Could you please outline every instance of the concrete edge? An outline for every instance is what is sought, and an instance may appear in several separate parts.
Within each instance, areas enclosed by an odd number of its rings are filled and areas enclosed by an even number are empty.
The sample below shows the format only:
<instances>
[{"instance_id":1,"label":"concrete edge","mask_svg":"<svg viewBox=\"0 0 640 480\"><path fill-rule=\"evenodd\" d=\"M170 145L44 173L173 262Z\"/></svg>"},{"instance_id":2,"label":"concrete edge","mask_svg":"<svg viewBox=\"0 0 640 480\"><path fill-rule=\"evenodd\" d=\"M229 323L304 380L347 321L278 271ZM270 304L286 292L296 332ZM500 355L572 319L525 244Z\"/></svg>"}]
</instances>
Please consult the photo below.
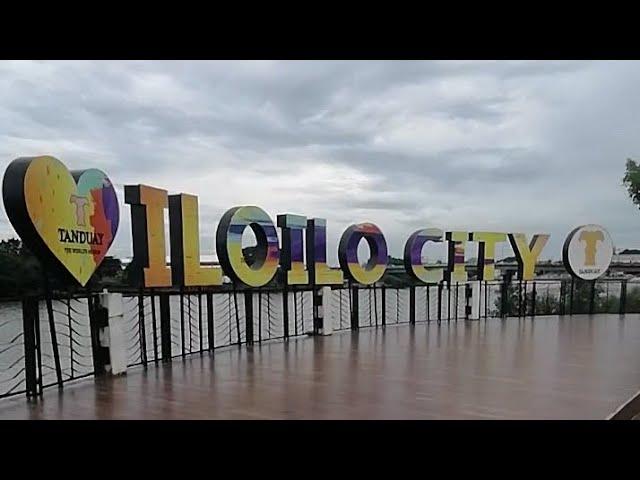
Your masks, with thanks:
<instances>
[{"instance_id":1,"label":"concrete edge","mask_svg":"<svg viewBox=\"0 0 640 480\"><path fill-rule=\"evenodd\" d=\"M610 415L605 420L632 420L636 416L640 414L640 390L624 403Z\"/></svg>"}]
</instances>

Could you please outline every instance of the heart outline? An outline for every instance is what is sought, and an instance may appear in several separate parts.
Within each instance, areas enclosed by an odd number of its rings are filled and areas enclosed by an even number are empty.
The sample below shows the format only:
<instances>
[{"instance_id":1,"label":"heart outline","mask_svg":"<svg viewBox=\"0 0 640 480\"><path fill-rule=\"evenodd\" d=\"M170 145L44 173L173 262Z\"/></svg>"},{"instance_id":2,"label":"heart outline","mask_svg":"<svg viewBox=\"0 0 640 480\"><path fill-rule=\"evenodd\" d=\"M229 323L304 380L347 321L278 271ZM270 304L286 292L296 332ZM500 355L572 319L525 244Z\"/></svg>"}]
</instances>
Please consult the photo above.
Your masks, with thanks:
<instances>
[{"instance_id":1,"label":"heart outline","mask_svg":"<svg viewBox=\"0 0 640 480\"><path fill-rule=\"evenodd\" d=\"M119 223L119 203L113 184L105 173L97 169L69 171L63 163L51 156L17 158L8 166L3 179L3 198L7 215L14 228L23 241L47 267L63 271L71 275L81 286L85 286L106 255L115 237ZM64 234L61 229L73 235L73 242L61 241L72 237ZM84 217L79 214L78 202L83 204ZM71 197L76 197L76 204L71 201Z\"/></svg>"}]
</instances>

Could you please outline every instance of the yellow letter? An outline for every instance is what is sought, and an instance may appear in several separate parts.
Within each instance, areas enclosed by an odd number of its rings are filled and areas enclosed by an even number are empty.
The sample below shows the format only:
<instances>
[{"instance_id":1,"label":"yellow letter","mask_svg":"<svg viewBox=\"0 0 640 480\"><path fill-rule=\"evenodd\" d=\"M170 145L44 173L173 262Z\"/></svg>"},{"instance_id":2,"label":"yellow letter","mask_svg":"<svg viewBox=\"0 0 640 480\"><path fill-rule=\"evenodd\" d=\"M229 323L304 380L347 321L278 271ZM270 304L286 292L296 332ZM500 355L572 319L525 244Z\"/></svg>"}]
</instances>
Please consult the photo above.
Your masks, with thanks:
<instances>
[{"instance_id":1,"label":"yellow letter","mask_svg":"<svg viewBox=\"0 0 640 480\"><path fill-rule=\"evenodd\" d=\"M169 195L169 210L171 257L171 267L174 285L197 286L222 285L222 271L220 267L204 267L200 265L198 200L196 196L185 194Z\"/></svg>"},{"instance_id":2,"label":"yellow letter","mask_svg":"<svg viewBox=\"0 0 640 480\"><path fill-rule=\"evenodd\" d=\"M448 282L467 282L467 273L465 267L465 247L469 232L455 231L453 232L446 232L446 238L448 242L448 269L446 277Z\"/></svg>"},{"instance_id":3,"label":"yellow letter","mask_svg":"<svg viewBox=\"0 0 640 480\"><path fill-rule=\"evenodd\" d=\"M506 234L495 232L472 232L469 236L469 240L472 241L478 242L478 279L482 281L491 281L495 279L495 248L496 244L506 241Z\"/></svg>"},{"instance_id":4,"label":"yellow letter","mask_svg":"<svg viewBox=\"0 0 640 480\"><path fill-rule=\"evenodd\" d=\"M518 276L520 280L530 280L534 278L535 271L535 267L537 260L549 238L549 234L537 234L533 236L529 245L527 247L526 236L521 233L509 233L508 237L517 259L519 267L518 270Z\"/></svg>"}]
</instances>

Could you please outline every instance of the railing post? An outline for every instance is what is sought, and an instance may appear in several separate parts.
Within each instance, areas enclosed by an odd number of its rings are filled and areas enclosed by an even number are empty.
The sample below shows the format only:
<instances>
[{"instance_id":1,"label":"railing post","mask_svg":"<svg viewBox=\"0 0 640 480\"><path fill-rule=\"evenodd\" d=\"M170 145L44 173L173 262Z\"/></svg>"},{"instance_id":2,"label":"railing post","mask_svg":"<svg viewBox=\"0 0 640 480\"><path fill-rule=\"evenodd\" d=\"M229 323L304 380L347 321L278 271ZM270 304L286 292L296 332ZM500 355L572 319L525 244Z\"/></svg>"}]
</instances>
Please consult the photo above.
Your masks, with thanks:
<instances>
[{"instance_id":1,"label":"railing post","mask_svg":"<svg viewBox=\"0 0 640 480\"><path fill-rule=\"evenodd\" d=\"M506 276L501 285L501 310L500 315L502 319L508 316L507 308L508 302L508 280Z\"/></svg>"},{"instance_id":2,"label":"railing post","mask_svg":"<svg viewBox=\"0 0 640 480\"><path fill-rule=\"evenodd\" d=\"M332 320L335 316L335 302L333 302L332 291L329 286L325 286L318 289L319 299L318 312L320 329L319 333L323 335L331 335L333 332L333 324Z\"/></svg>"},{"instance_id":3,"label":"railing post","mask_svg":"<svg viewBox=\"0 0 640 480\"><path fill-rule=\"evenodd\" d=\"M106 292L98 295L98 302L101 308L100 312L106 316L106 325L99 330L98 335L101 353L105 362L104 369L114 375L118 375L126 372L127 368L127 354L124 327L124 311L122 297L122 293L110 293Z\"/></svg>"},{"instance_id":4,"label":"railing post","mask_svg":"<svg viewBox=\"0 0 640 480\"><path fill-rule=\"evenodd\" d=\"M386 287L383 285L381 288L381 296L382 294L381 303L381 322L382 326L386 326Z\"/></svg>"},{"instance_id":5,"label":"railing post","mask_svg":"<svg viewBox=\"0 0 640 480\"><path fill-rule=\"evenodd\" d=\"M198 301L198 318L199 346L199 350L202 355L203 349L203 338L202 315L202 293L200 288L197 295Z\"/></svg>"},{"instance_id":6,"label":"railing post","mask_svg":"<svg viewBox=\"0 0 640 480\"><path fill-rule=\"evenodd\" d=\"M101 305L97 295L89 294L88 300L90 329L94 369L95 376L105 375L106 371L106 367L109 363L109 352L108 348L104 348L101 343L101 333L104 328L108 326L108 312L107 308Z\"/></svg>"},{"instance_id":7,"label":"railing post","mask_svg":"<svg viewBox=\"0 0 640 480\"><path fill-rule=\"evenodd\" d=\"M438 294L437 315L437 319L439 323L441 321L442 313L442 282L438 282Z\"/></svg>"},{"instance_id":8,"label":"railing post","mask_svg":"<svg viewBox=\"0 0 640 480\"><path fill-rule=\"evenodd\" d=\"M571 282L570 293L570 307L569 314L573 316L574 308L574 292L575 280L572 276Z\"/></svg>"},{"instance_id":9,"label":"railing post","mask_svg":"<svg viewBox=\"0 0 640 480\"><path fill-rule=\"evenodd\" d=\"M71 307L71 303L72 297L71 293L68 293L66 305L67 305L67 319L68 335L70 346L73 341L72 313ZM70 356L70 378L73 379L75 378L74 353L73 349L71 347L69 352Z\"/></svg>"},{"instance_id":10,"label":"railing post","mask_svg":"<svg viewBox=\"0 0 640 480\"><path fill-rule=\"evenodd\" d=\"M181 354L183 358L185 355L185 332L184 299L184 292L182 286L180 289L180 318L181 340Z\"/></svg>"},{"instance_id":11,"label":"railing post","mask_svg":"<svg viewBox=\"0 0 640 480\"><path fill-rule=\"evenodd\" d=\"M258 291L258 301L257 305L258 317L258 326L257 330L258 336L258 343L262 343L262 333L263 329L262 322L262 291L260 288Z\"/></svg>"},{"instance_id":12,"label":"railing post","mask_svg":"<svg viewBox=\"0 0 640 480\"><path fill-rule=\"evenodd\" d=\"M140 350L141 362L146 369L147 366L146 336L145 320L144 299L142 289L138 293L138 320L139 330Z\"/></svg>"},{"instance_id":13,"label":"railing post","mask_svg":"<svg viewBox=\"0 0 640 480\"><path fill-rule=\"evenodd\" d=\"M454 317L457 322L458 319L458 310L459 302L459 282L456 282L455 285L455 313Z\"/></svg>"},{"instance_id":14,"label":"railing post","mask_svg":"<svg viewBox=\"0 0 640 480\"><path fill-rule=\"evenodd\" d=\"M238 299L236 286L234 283L233 292L233 299L234 307L235 321L237 337L237 344L239 347L242 343L241 338L239 312L238 303ZM230 333L230 339L232 338ZM246 331L245 336L246 338Z\"/></svg>"},{"instance_id":15,"label":"railing post","mask_svg":"<svg viewBox=\"0 0 640 480\"><path fill-rule=\"evenodd\" d=\"M355 286L351 286L352 301L351 304L351 329L356 331L359 327L359 296L358 287L354 285Z\"/></svg>"},{"instance_id":16,"label":"railing post","mask_svg":"<svg viewBox=\"0 0 640 480\"><path fill-rule=\"evenodd\" d=\"M518 282L518 317L522 317L522 282L520 279Z\"/></svg>"},{"instance_id":17,"label":"railing post","mask_svg":"<svg viewBox=\"0 0 640 480\"><path fill-rule=\"evenodd\" d=\"M253 293L250 289L244 292L245 316L245 329L246 345L252 345L254 338L253 332L254 328L253 321Z\"/></svg>"},{"instance_id":18,"label":"railing post","mask_svg":"<svg viewBox=\"0 0 640 480\"><path fill-rule=\"evenodd\" d=\"M415 285L414 287L413 285L409 287L409 323L413 325L415 325L415 321L417 320L415 318L416 314L415 310L416 304L416 296Z\"/></svg>"},{"instance_id":19,"label":"railing post","mask_svg":"<svg viewBox=\"0 0 640 480\"><path fill-rule=\"evenodd\" d=\"M283 319L283 332L284 338L289 338L289 314L288 291L286 286L285 286L282 293Z\"/></svg>"},{"instance_id":20,"label":"railing post","mask_svg":"<svg viewBox=\"0 0 640 480\"><path fill-rule=\"evenodd\" d=\"M322 292L321 288L312 287L312 296L313 318L313 333L318 334L322 331L323 327L323 318L321 312L323 305L323 301Z\"/></svg>"},{"instance_id":21,"label":"railing post","mask_svg":"<svg viewBox=\"0 0 640 480\"><path fill-rule=\"evenodd\" d=\"M168 293L160 293L159 296L160 318L160 333L161 339L162 361L165 362L170 362L172 358L171 330L170 311L170 297Z\"/></svg>"},{"instance_id":22,"label":"railing post","mask_svg":"<svg viewBox=\"0 0 640 480\"><path fill-rule=\"evenodd\" d=\"M627 285L627 281L622 279L621 284L620 304L619 307L619 314L622 315L626 313L626 301Z\"/></svg>"},{"instance_id":23,"label":"railing post","mask_svg":"<svg viewBox=\"0 0 640 480\"><path fill-rule=\"evenodd\" d=\"M51 297L47 282L46 296L45 300L48 318L50 336L52 347L57 382L59 388L62 388L63 384L59 352L59 348L57 340L53 310Z\"/></svg>"},{"instance_id":24,"label":"railing post","mask_svg":"<svg viewBox=\"0 0 640 480\"><path fill-rule=\"evenodd\" d=\"M211 292L206 292L207 317L207 328L209 349L210 351L214 349L215 345L214 315L213 297Z\"/></svg>"},{"instance_id":25,"label":"railing post","mask_svg":"<svg viewBox=\"0 0 640 480\"><path fill-rule=\"evenodd\" d=\"M488 301L489 293L488 282L484 280L484 318L487 319L489 310L488 305Z\"/></svg>"},{"instance_id":26,"label":"railing post","mask_svg":"<svg viewBox=\"0 0 640 480\"><path fill-rule=\"evenodd\" d=\"M531 314L534 318L536 315L536 299L537 295L536 288L536 283L534 280L533 284L532 293L532 309Z\"/></svg>"},{"instance_id":27,"label":"railing post","mask_svg":"<svg viewBox=\"0 0 640 480\"><path fill-rule=\"evenodd\" d=\"M375 283L372 287L373 291L373 306L375 322L375 326L377 329L378 325L378 318L377 297L377 291Z\"/></svg>"},{"instance_id":28,"label":"railing post","mask_svg":"<svg viewBox=\"0 0 640 480\"><path fill-rule=\"evenodd\" d=\"M590 290L589 309L589 313L591 316L594 312L595 296L595 280L591 280Z\"/></svg>"},{"instance_id":29,"label":"railing post","mask_svg":"<svg viewBox=\"0 0 640 480\"><path fill-rule=\"evenodd\" d=\"M35 322L34 328L35 336L36 356L38 371L37 383L39 396L42 397L43 393L43 377L42 354L42 344L40 328L39 309L39 305L36 301L36 315L34 316Z\"/></svg>"},{"instance_id":30,"label":"railing post","mask_svg":"<svg viewBox=\"0 0 640 480\"><path fill-rule=\"evenodd\" d=\"M22 301L23 325L25 374L26 392L27 398L37 397L38 393L37 380L36 343L36 339L35 330L36 326L39 322L39 317L38 300L34 297L24 297Z\"/></svg>"},{"instance_id":31,"label":"railing post","mask_svg":"<svg viewBox=\"0 0 640 480\"><path fill-rule=\"evenodd\" d=\"M297 292L295 286L292 290L293 301L294 311L294 319L293 317L294 323L294 336L298 336L298 297Z\"/></svg>"},{"instance_id":32,"label":"railing post","mask_svg":"<svg viewBox=\"0 0 640 480\"><path fill-rule=\"evenodd\" d=\"M153 346L154 356L154 361L156 364L159 360L158 351L158 346L157 323L157 318L155 302L155 297L153 289L151 289L150 292L151 309L152 321Z\"/></svg>"}]
</instances>

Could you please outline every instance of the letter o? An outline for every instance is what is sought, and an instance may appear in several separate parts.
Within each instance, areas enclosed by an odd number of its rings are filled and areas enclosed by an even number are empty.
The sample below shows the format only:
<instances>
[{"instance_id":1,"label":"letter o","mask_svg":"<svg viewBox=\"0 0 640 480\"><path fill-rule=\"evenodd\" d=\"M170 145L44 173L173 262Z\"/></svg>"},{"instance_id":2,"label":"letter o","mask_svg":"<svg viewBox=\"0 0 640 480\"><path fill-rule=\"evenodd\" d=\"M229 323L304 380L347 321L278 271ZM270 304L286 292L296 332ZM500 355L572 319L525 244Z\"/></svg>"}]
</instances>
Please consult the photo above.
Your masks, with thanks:
<instances>
[{"instance_id":1,"label":"letter o","mask_svg":"<svg viewBox=\"0 0 640 480\"><path fill-rule=\"evenodd\" d=\"M341 268L345 274L352 280L365 285L375 284L381 278L386 270L388 259L388 254L386 241L380 229L375 224L369 223L360 223L347 228L341 238L339 245L338 255ZM364 267L359 264L357 256L357 249L359 244L362 239L366 240L370 249L370 259Z\"/></svg>"},{"instance_id":2,"label":"letter o","mask_svg":"<svg viewBox=\"0 0 640 480\"><path fill-rule=\"evenodd\" d=\"M276 273L278 268L280 253L277 233L274 223L265 211L255 206L241 206L232 208L225 213L221 219L216 232L216 248L219 261L225 273L233 279L252 287L261 287L270 282ZM253 229L257 242L255 259L250 266L246 260L242 251L242 235L246 227Z\"/></svg>"}]
</instances>

